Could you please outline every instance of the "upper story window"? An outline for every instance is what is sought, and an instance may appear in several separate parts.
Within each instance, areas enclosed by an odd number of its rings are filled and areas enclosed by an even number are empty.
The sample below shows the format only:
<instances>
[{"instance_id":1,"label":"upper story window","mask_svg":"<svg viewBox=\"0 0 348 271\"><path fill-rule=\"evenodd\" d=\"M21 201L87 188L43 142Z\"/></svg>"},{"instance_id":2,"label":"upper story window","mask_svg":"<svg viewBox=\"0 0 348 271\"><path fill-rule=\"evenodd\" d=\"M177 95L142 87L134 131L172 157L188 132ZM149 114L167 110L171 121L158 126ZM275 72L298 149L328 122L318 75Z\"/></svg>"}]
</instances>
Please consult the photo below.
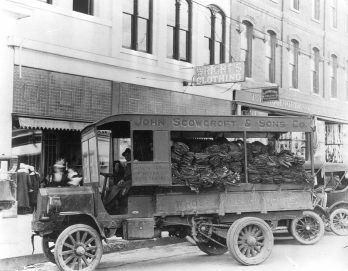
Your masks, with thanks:
<instances>
[{"instance_id":1,"label":"upper story window","mask_svg":"<svg viewBox=\"0 0 348 271\"><path fill-rule=\"evenodd\" d=\"M336 55L331 55L331 60L330 77L330 81L331 97L333 98L337 98L337 71L338 59Z\"/></svg>"},{"instance_id":2,"label":"upper story window","mask_svg":"<svg viewBox=\"0 0 348 271\"><path fill-rule=\"evenodd\" d=\"M204 40L204 64L215 64L224 63L225 61L225 17L224 13L218 8L214 6L211 6L206 9L205 15Z\"/></svg>"},{"instance_id":3,"label":"upper story window","mask_svg":"<svg viewBox=\"0 0 348 271\"><path fill-rule=\"evenodd\" d=\"M290 67L289 72L290 70L290 75L289 77L290 81L289 83L290 87L297 89L298 87L298 63L299 47L299 43L297 40L293 39L292 38L291 43L290 57L289 61Z\"/></svg>"},{"instance_id":4,"label":"upper story window","mask_svg":"<svg viewBox=\"0 0 348 271\"><path fill-rule=\"evenodd\" d=\"M330 15L331 23L331 27L336 29L337 27L337 4L338 4L337 0L330 0Z\"/></svg>"},{"instance_id":5,"label":"upper story window","mask_svg":"<svg viewBox=\"0 0 348 271\"><path fill-rule=\"evenodd\" d=\"M267 31L268 36L269 35L268 39L266 43L266 81L273 83L275 83L275 76L276 56L276 33L272 31Z\"/></svg>"},{"instance_id":6,"label":"upper story window","mask_svg":"<svg viewBox=\"0 0 348 271\"><path fill-rule=\"evenodd\" d=\"M191 3L187 1L169 0L170 4L168 4L167 15L167 57L172 58L178 60L186 61L190 61L191 48L191 18L192 10Z\"/></svg>"},{"instance_id":7,"label":"upper story window","mask_svg":"<svg viewBox=\"0 0 348 271\"><path fill-rule=\"evenodd\" d=\"M123 2L123 27L122 44L124 48L128 48L133 50L151 53L151 43L152 29L151 25L152 19L152 0L127 0Z\"/></svg>"},{"instance_id":8,"label":"upper story window","mask_svg":"<svg viewBox=\"0 0 348 271\"><path fill-rule=\"evenodd\" d=\"M319 21L320 19L320 0L312 0L312 15L314 19Z\"/></svg>"},{"instance_id":9,"label":"upper story window","mask_svg":"<svg viewBox=\"0 0 348 271\"><path fill-rule=\"evenodd\" d=\"M319 51L317 48L313 48L312 52L311 65L311 89L313 93L319 94L319 57L320 59Z\"/></svg>"},{"instance_id":10,"label":"upper story window","mask_svg":"<svg viewBox=\"0 0 348 271\"><path fill-rule=\"evenodd\" d=\"M251 78L252 76L252 45L253 33L253 25L248 21L243 21L242 23L245 29L242 31L241 40L241 60L246 62L245 63L245 76Z\"/></svg>"},{"instance_id":11,"label":"upper story window","mask_svg":"<svg viewBox=\"0 0 348 271\"><path fill-rule=\"evenodd\" d=\"M91 15L93 15L93 0L73 0L73 11L75 11L86 14Z\"/></svg>"},{"instance_id":12,"label":"upper story window","mask_svg":"<svg viewBox=\"0 0 348 271\"><path fill-rule=\"evenodd\" d=\"M292 6L291 4L292 9L299 11L300 7L300 5L299 0L292 0L292 4L291 2Z\"/></svg>"},{"instance_id":13,"label":"upper story window","mask_svg":"<svg viewBox=\"0 0 348 271\"><path fill-rule=\"evenodd\" d=\"M38 1L50 4L52 4L52 0L38 0Z\"/></svg>"}]
</instances>

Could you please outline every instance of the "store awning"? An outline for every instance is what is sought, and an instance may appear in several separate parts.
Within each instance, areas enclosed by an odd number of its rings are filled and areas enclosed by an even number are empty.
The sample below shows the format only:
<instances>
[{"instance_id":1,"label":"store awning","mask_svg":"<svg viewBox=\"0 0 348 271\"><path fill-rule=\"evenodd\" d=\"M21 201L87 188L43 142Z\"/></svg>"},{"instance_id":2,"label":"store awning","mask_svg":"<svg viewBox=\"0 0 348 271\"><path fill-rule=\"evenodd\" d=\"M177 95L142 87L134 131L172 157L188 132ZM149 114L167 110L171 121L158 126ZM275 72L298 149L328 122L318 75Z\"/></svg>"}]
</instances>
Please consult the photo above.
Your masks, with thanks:
<instances>
[{"instance_id":1,"label":"store awning","mask_svg":"<svg viewBox=\"0 0 348 271\"><path fill-rule=\"evenodd\" d=\"M34 129L41 129L62 130L75 130L80 131L86 126L91 123L81 122L65 121L53 120L45 119L29 118L19 117L18 120L19 120L19 124L21 128Z\"/></svg>"}]
</instances>

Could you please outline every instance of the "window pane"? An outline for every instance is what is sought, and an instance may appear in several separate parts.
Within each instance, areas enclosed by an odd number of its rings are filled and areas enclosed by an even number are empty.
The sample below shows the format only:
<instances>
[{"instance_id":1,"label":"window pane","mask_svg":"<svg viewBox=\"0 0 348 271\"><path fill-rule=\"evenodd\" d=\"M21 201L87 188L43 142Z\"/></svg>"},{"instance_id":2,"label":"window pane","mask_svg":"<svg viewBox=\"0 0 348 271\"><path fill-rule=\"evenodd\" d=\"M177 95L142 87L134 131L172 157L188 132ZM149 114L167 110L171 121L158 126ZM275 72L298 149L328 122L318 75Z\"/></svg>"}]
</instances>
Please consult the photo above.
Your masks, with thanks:
<instances>
[{"instance_id":1,"label":"window pane","mask_svg":"<svg viewBox=\"0 0 348 271\"><path fill-rule=\"evenodd\" d=\"M210 64L210 39L208 38L204 38L204 55L203 53L204 60L204 64Z\"/></svg>"},{"instance_id":2,"label":"window pane","mask_svg":"<svg viewBox=\"0 0 348 271\"><path fill-rule=\"evenodd\" d=\"M142 51L147 51L147 30L148 20L139 18L138 21L138 43L137 50Z\"/></svg>"},{"instance_id":3,"label":"window pane","mask_svg":"<svg viewBox=\"0 0 348 271\"><path fill-rule=\"evenodd\" d=\"M175 0L168 0L167 9L167 25L175 26L176 10Z\"/></svg>"},{"instance_id":4,"label":"window pane","mask_svg":"<svg viewBox=\"0 0 348 271\"><path fill-rule=\"evenodd\" d=\"M123 9L122 11L126 13L133 14L134 14L134 0L124 0L123 3Z\"/></svg>"},{"instance_id":5,"label":"window pane","mask_svg":"<svg viewBox=\"0 0 348 271\"><path fill-rule=\"evenodd\" d=\"M153 161L153 131L133 131L134 146L133 148L134 154L133 152L134 159L138 160L139 161Z\"/></svg>"},{"instance_id":6,"label":"window pane","mask_svg":"<svg viewBox=\"0 0 348 271\"><path fill-rule=\"evenodd\" d=\"M123 13L123 17L122 38L122 43L123 47L130 48L132 47L132 15L127 14Z\"/></svg>"},{"instance_id":7,"label":"window pane","mask_svg":"<svg viewBox=\"0 0 348 271\"><path fill-rule=\"evenodd\" d=\"M149 1L151 0L138 0L138 16L144 18L149 19L150 9L150 5Z\"/></svg>"},{"instance_id":8,"label":"window pane","mask_svg":"<svg viewBox=\"0 0 348 271\"><path fill-rule=\"evenodd\" d=\"M217 13L216 15L215 24L215 39L216 41L220 41L220 42L222 41L223 33L223 19L221 14Z\"/></svg>"},{"instance_id":9,"label":"window pane","mask_svg":"<svg viewBox=\"0 0 348 271\"><path fill-rule=\"evenodd\" d=\"M221 59L221 43L217 42L215 42L215 46L214 51L215 49L214 56L214 64L218 64L222 62Z\"/></svg>"},{"instance_id":10,"label":"window pane","mask_svg":"<svg viewBox=\"0 0 348 271\"><path fill-rule=\"evenodd\" d=\"M183 29L188 30L189 24L189 6L187 2L186 1L182 1L181 3L180 10L180 28Z\"/></svg>"},{"instance_id":11,"label":"window pane","mask_svg":"<svg viewBox=\"0 0 348 271\"><path fill-rule=\"evenodd\" d=\"M167 26L167 57L170 58L174 58L174 28L170 26Z\"/></svg>"},{"instance_id":12,"label":"window pane","mask_svg":"<svg viewBox=\"0 0 348 271\"><path fill-rule=\"evenodd\" d=\"M266 57L266 62L265 77L266 81L270 82L268 81L270 81L271 65L271 59L268 57Z\"/></svg>"},{"instance_id":13,"label":"window pane","mask_svg":"<svg viewBox=\"0 0 348 271\"><path fill-rule=\"evenodd\" d=\"M86 14L92 14L91 12L91 8L90 4L91 0L73 0L73 10L79 12Z\"/></svg>"},{"instance_id":14,"label":"window pane","mask_svg":"<svg viewBox=\"0 0 348 271\"><path fill-rule=\"evenodd\" d=\"M187 52L187 40L188 32L186 31L181 30L180 33L180 60L188 61Z\"/></svg>"},{"instance_id":15,"label":"window pane","mask_svg":"<svg viewBox=\"0 0 348 271\"><path fill-rule=\"evenodd\" d=\"M206 10L204 14L204 32L205 30L204 35L206 37L207 37L211 38L211 13L209 9L206 9Z\"/></svg>"}]
</instances>

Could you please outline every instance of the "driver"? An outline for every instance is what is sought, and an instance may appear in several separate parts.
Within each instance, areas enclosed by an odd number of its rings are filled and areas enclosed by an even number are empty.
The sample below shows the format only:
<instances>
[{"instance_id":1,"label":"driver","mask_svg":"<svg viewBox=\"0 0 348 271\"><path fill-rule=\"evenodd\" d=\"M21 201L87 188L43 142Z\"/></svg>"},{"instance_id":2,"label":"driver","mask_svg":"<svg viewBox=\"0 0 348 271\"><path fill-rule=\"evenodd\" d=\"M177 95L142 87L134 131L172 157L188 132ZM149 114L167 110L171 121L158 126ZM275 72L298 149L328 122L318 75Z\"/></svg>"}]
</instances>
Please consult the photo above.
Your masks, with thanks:
<instances>
[{"instance_id":1,"label":"driver","mask_svg":"<svg viewBox=\"0 0 348 271\"><path fill-rule=\"evenodd\" d=\"M108 204L118 195L120 191L124 189L128 189L131 185L132 183L131 164L131 151L129 148L125 148L127 149L122 153L122 156L124 156L126 160L126 164L124 170L124 175L122 179L118 182L118 184L113 186L109 194L105 200L104 201L104 205Z\"/></svg>"}]
</instances>

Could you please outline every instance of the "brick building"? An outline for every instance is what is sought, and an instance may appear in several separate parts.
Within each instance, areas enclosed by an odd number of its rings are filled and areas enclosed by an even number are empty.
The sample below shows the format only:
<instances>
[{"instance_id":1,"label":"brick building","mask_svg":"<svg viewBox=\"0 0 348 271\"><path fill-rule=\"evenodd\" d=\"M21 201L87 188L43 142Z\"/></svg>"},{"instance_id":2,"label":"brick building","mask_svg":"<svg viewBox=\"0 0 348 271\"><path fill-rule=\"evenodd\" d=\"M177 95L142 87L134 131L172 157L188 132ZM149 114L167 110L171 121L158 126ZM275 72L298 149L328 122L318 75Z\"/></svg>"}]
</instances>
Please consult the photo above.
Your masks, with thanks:
<instances>
[{"instance_id":1,"label":"brick building","mask_svg":"<svg viewBox=\"0 0 348 271\"><path fill-rule=\"evenodd\" d=\"M250 114L268 115L317 115L319 129L317 161L326 160L329 144L340 150L339 162L347 161L343 155L345 147L345 124L348 120L348 56L347 1L341 0L252 0L201 0L197 1L155 0L1 0L2 13L0 53L1 57L1 97L0 101L2 132L0 136L0 154L18 155L20 161L33 165L44 174L57 158L63 157L71 164L79 166L81 161L79 132L85 124L115 113L195 114L209 115ZM194 67L209 64L218 64L233 61L245 61L247 79L242 83L201 86L192 86ZM280 102L260 103L260 88L274 85L280 86ZM327 140L329 133L333 134L332 139ZM291 144L292 136L285 138Z\"/></svg>"}]
</instances>

